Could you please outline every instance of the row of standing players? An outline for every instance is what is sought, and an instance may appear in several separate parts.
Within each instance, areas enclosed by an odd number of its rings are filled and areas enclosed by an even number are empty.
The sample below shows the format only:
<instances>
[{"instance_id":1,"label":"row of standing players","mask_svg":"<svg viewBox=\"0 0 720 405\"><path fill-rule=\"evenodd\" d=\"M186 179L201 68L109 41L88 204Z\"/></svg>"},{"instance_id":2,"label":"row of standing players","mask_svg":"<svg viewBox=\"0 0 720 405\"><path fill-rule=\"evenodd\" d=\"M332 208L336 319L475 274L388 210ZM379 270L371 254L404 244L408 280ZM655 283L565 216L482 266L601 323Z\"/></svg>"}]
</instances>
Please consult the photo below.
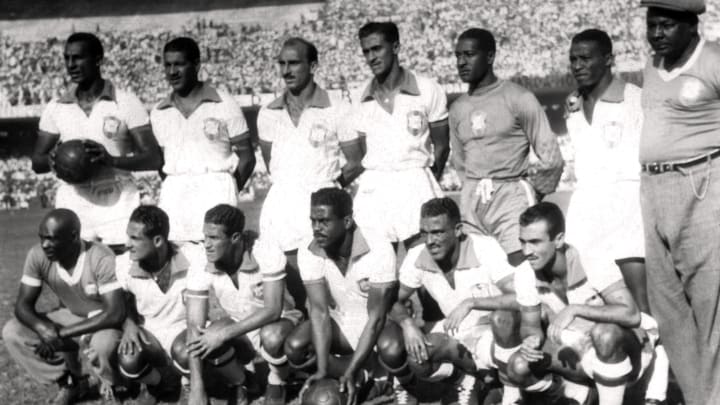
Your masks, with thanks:
<instances>
[{"instance_id":1,"label":"row of standing players","mask_svg":"<svg viewBox=\"0 0 720 405\"><path fill-rule=\"evenodd\" d=\"M701 39L696 31L703 2L649 1L647 5L648 39L656 53L647 66L643 91L625 83L612 76L612 44L604 32L589 29L573 38L569 59L579 87L568 99L568 128L575 147L578 186L569 207L568 237L582 254L583 278L557 262L576 263L554 221L543 221L554 230L545 233L565 259L546 262L529 247L543 239L523 239L517 218L541 196L554 190L562 168L560 152L543 111L531 92L496 78L492 70L496 42L488 31L470 28L457 39L456 54L460 78L471 86L447 113L444 95L438 85L398 65L399 35L393 23L368 23L359 32L362 51L375 76L354 108L332 101L311 79L317 64L317 50L308 42L295 37L285 42L277 60L288 91L260 111L257 122L261 148L274 180L260 217L261 241L286 254L289 292L301 306L313 283L300 283L305 271L300 255L307 247L304 236L314 229L316 245L329 236L316 230L329 220L308 222L307 209L312 191L334 185L346 186L361 174L352 212L360 228L410 248L420 229L428 250L413 263L432 274L431 260L442 244L431 242L442 233L421 229L421 204L441 194L434 177L440 175L452 144L456 165L464 177L460 211L468 227L494 237L517 269L530 265L542 286L540 296L549 327L549 339L521 328L524 343L519 351L503 351L502 343L492 347L494 364L508 363L512 355L530 363L541 363L540 345L561 342L564 330L577 320L591 320L595 326L581 331L594 357L581 356L585 377L593 378L603 404L617 404L638 363L628 349L643 336L632 328L644 321L644 331L655 329L651 317L640 317L635 302L647 313L643 256L650 265L648 294L679 383L688 403L705 403L714 387L715 356L700 356L696 349L713 340L712 317L712 254L694 254L707 248L710 230L697 224L691 233L685 229L686 218L712 216L712 173L718 108L712 64L717 57L717 47ZM127 170L158 169L160 158L165 175L160 204L170 219L170 241L208 240L198 219L218 201L234 205L237 186L244 184L254 164L244 119L230 97L198 81L199 52L194 41L183 37L169 42L163 51L164 68L174 92L152 110L149 120L136 98L101 79L102 45L90 34L75 34L68 39L64 56L75 87L48 106L41 119L34 169L45 172L51 167L51 149L58 141L78 137L99 140L104 147L89 150L107 168L87 184L62 187L56 204L71 207L80 215L86 235L117 243L128 219L122 208L134 208L137 201L127 181ZM334 281L326 273L321 276L343 291L332 295L334 308L354 288L368 294L391 280L357 279L357 286L342 284L363 254L351 255L363 245L350 244L349 256L315 253L344 276ZM459 241L456 254L435 263L450 289L434 297L451 324L460 305L443 308L442 300L458 295L456 269L467 251ZM343 381L352 381L380 332L375 322L356 337L363 350L355 350ZM553 391L553 378L523 377L519 366L503 375L524 392ZM419 344L409 322L401 322L407 351L418 365L429 346ZM501 305L479 293L469 297L474 314ZM596 291L577 304L561 289L587 285ZM528 152L531 146L539 159L540 172L527 182ZM709 384L694 384L690 365L698 365ZM534 299L521 300L519 291L514 308L534 307ZM615 279L619 265L632 292L628 301L624 278ZM467 343L475 359L482 358L479 348ZM382 294L367 301L375 306L384 302ZM499 319L484 317L477 324L493 324ZM327 355L318 355L318 365L329 362ZM403 282L401 270L401 294L413 281ZM448 220L454 227L455 216L443 211ZM638 152L643 174L636 173ZM476 239L458 234L456 241ZM644 186L638 197L638 176ZM603 309L590 304L599 298ZM424 375L416 369L410 378Z\"/></svg>"}]
</instances>

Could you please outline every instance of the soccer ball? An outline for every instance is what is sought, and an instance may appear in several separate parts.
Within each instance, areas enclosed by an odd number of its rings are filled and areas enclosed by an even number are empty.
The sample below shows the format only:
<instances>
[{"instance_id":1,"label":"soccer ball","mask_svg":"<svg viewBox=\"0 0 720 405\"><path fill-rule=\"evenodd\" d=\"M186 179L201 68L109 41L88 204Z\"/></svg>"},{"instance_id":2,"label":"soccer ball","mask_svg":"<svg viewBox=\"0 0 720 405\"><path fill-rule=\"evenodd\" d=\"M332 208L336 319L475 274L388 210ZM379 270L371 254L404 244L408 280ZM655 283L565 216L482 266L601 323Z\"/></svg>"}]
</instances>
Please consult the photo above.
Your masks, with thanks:
<instances>
[{"instance_id":1,"label":"soccer ball","mask_svg":"<svg viewBox=\"0 0 720 405\"><path fill-rule=\"evenodd\" d=\"M58 178L70 184L76 184L84 182L90 179L97 169L97 165L91 162L89 154L86 153L85 144L94 141L76 139L60 143L56 149L54 159L54 169Z\"/></svg>"},{"instance_id":2,"label":"soccer ball","mask_svg":"<svg viewBox=\"0 0 720 405\"><path fill-rule=\"evenodd\" d=\"M345 405L347 401L347 394L339 392L339 385L338 380L327 378L314 382L304 393L301 404L304 405Z\"/></svg>"}]
</instances>

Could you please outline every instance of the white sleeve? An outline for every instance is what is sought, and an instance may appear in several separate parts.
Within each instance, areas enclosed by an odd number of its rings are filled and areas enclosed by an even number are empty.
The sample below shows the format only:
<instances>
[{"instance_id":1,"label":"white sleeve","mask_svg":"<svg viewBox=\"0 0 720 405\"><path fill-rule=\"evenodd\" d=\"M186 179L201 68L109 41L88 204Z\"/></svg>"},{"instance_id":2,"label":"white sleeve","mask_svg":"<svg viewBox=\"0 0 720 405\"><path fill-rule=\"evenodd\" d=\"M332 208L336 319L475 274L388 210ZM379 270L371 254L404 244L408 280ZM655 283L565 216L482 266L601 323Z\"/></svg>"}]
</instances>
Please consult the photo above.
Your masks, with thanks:
<instances>
[{"instance_id":1,"label":"white sleeve","mask_svg":"<svg viewBox=\"0 0 720 405\"><path fill-rule=\"evenodd\" d=\"M265 106L259 112L257 118L257 126L258 136L260 140L266 142L271 143L275 141L275 132L277 128L277 125L274 125L271 118L269 117L270 113Z\"/></svg>"},{"instance_id":2,"label":"white sleeve","mask_svg":"<svg viewBox=\"0 0 720 405\"><path fill-rule=\"evenodd\" d=\"M210 289L212 282L210 274L206 271L207 261L203 248L198 246L196 247L190 244L186 244L182 249L182 253L190 264L187 276L187 290L196 293L207 293ZM206 294L202 294L204 298Z\"/></svg>"},{"instance_id":3,"label":"white sleeve","mask_svg":"<svg viewBox=\"0 0 720 405\"><path fill-rule=\"evenodd\" d=\"M123 290L129 291L129 269L131 263L128 252L116 257L115 270L117 281Z\"/></svg>"},{"instance_id":4,"label":"white sleeve","mask_svg":"<svg viewBox=\"0 0 720 405\"><path fill-rule=\"evenodd\" d=\"M467 236L471 238L477 238L473 240L473 246L476 250L476 256L482 258L483 262L487 264L492 282L496 283L509 276L515 272L515 268L508 262L507 255L497 240L491 237L477 237L469 235ZM477 250L477 246L481 248L480 252Z\"/></svg>"},{"instance_id":5,"label":"white sleeve","mask_svg":"<svg viewBox=\"0 0 720 405\"><path fill-rule=\"evenodd\" d=\"M348 142L355 140L359 137L358 132L352 122L353 116L352 118L353 111L349 103L341 102L336 108L336 128L338 141L341 143Z\"/></svg>"},{"instance_id":6,"label":"white sleeve","mask_svg":"<svg viewBox=\"0 0 720 405\"><path fill-rule=\"evenodd\" d=\"M417 268L415 264L418 254L415 253L420 251L420 249L412 248L405 257L401 265L398 278L400 283L408 287L415 289L422 287L422 270ZM425 247L420 246L421 249Z\"/></svg>"},{"instance_id":7,"label":"white sleeve","mask_svg":"<svg viewBox=\"0 0 720 405\"><path fill-rule=\"evenodd\" d=\"M45 132L52 134L59 134L59 130L54 120L54 113L57 105L56 101L51 101L42 112L39 123L39 130Z\"/></svg>"},{"instance_id":8,"label":"white sleeve","mask_svg":"<svg viewBox=\"0 0 720 405\"><path fill-rule=\"evenodd\" d=\"M248 126L241 108L237 101L232 96L224 94L223 97L228 105L229 115L227 121L228 135L231 139L242 135L249 136L249 131Z\"/></svg>"},{"instance_id":9,"label":"white sleeve","mask_svg":"<svg viewBox=\"0 0 720 405\"><path fill-rule=\"evenodd\" d=\"M166 142L165 135L166 131L165 131L159 116L160 114L158 110L154 108L150 113L150 122L152 127L152 131L157 141L159 146L164 147Z\"/></svg>"},{"instance_id":10,"label":"white sleeve","mask_svg":"<svg viewBox=\"0 0 720 405\"><path fill-rule=\"evenodd\" d=\"M541 301L537 290L535 274L533 270L527 261L526 261L515 268L514 279L514 287L518 304L525 307L533 307L539 305Z\"/></svg>"},{"instance_id":11,"label":"white sleeve","mask_svg":"<svg viewBox=\"0 0 720 405\"><path fill-rule=\"evenodd\" d=\"M438 83L432 80L430 84L431 94L429 95L428 116L428 122L431 123L442 121L448 118L447 100L445 91Z\"/></svg>"},{"instance_id":12,"label":"white sleeve","mask_svg":"<svg viewBox=\"0 0 720 405\"><path fill-rule=\"evenodd\" d=\"M286 271L287 259L283 251L277 243L268 238L261 237L253 244L252 254L259 266L263 281L275 281L280 280L286 277Z\"/></svg>"},{"instance_id":13,"label":"white sleeve","mask_svg":"<svg viewBox=\"0 0 720 405\"><path fill-rule=\"evenodd\" d=\"M127 92L121 97L122 103L120 106L125 116L126 124L128 129L132 129L149 124L149 116L147 110L140 100L135 94Z\"/></svg>"},{"instance_id":14,"label":"white sleeve","mask_svg":"<svg viewBox=\"0 0 720 405\"><path fill-rule=\"evenodd\" d=\"M397 281L396 256L394 251L390 242L383 239L371 244L371 250L369 254L372 255L372 266L370 270L369 281L371 283L377 283L379 284Z\"/></svg>"},{"instance_id":15,"label":"white sleeve","mask_svg":"<svg viewBox=\"0 0 720 405\"><path fill-rule=\"evenodd\" d=\"M300 275L304 283L315 282L325 279L325 266L324 259L315 255L306 248L300 248L298 254L298 266Z\"/></svg>"}]
</instances>

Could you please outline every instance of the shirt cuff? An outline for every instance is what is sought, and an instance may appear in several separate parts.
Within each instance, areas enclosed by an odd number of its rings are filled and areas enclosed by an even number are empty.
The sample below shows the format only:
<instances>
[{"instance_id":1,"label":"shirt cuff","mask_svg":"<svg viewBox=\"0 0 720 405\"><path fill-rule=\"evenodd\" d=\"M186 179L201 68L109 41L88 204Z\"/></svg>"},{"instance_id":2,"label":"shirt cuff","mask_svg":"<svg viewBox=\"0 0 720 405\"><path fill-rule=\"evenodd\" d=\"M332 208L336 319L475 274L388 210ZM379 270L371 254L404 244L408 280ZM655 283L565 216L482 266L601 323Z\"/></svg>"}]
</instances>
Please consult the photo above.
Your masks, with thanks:
<instances>
[{"instance_id":1,"label":"shirt cuff","mask_svg":"<svg viewBox=\"0 0 720 405\"><path fill-rule=\"evenodd\" d=\"M27 275L23 275L21 279L21 283L33 287L41 287L42 285L42 281L36 278Z\"/></svg>"},{"instance_id":2,"label":"shirt cuff","mask_svg":"<svg viewBox=\"0 0 720 405\"><path fill-rule=\"evenodd\" d=\"M99 294L104 294L117 289L121 289L122 287L119 282L115 281L101 286L99 286L98 291Z\"/></svg>"}]
</instances>

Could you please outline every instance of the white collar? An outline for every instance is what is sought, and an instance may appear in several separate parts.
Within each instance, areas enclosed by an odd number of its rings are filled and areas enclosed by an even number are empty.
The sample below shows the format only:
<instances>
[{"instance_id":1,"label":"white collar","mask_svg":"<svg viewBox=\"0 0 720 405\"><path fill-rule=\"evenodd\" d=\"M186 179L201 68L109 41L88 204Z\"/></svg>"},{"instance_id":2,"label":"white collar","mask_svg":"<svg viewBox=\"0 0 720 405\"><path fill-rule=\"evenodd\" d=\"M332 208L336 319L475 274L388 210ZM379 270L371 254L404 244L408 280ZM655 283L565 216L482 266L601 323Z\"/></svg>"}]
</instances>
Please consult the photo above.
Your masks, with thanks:
<instances>
[{"instance_id":1,"label":"white collar","mask_svg":"<svg viewBox=\"0 0 720 405\"><path fill-rule=\"evenodd\" d=\"M706 42L704 38L700 38L700 40L692 54L690 58L681 66L675 68L670 71L665 70L664 65L664 59L660 59L657 70L660 77L663 81L667 82L673 80L692 67L698 59L701 52Z\"/></svg>"},{"instance_id":2,"label":"white collar","mask_svg":"<svg viewBox=\"0 0 720 405\"><path fill-rule=\"evenodd\" d=\"M58 262L56 262L58 276L68 285L74 285L79 282L81 277L84 270L86 248L85 250L84 242L81 251L81 252L73 269L72 275Z\"/></svg>"}]
</instances>

